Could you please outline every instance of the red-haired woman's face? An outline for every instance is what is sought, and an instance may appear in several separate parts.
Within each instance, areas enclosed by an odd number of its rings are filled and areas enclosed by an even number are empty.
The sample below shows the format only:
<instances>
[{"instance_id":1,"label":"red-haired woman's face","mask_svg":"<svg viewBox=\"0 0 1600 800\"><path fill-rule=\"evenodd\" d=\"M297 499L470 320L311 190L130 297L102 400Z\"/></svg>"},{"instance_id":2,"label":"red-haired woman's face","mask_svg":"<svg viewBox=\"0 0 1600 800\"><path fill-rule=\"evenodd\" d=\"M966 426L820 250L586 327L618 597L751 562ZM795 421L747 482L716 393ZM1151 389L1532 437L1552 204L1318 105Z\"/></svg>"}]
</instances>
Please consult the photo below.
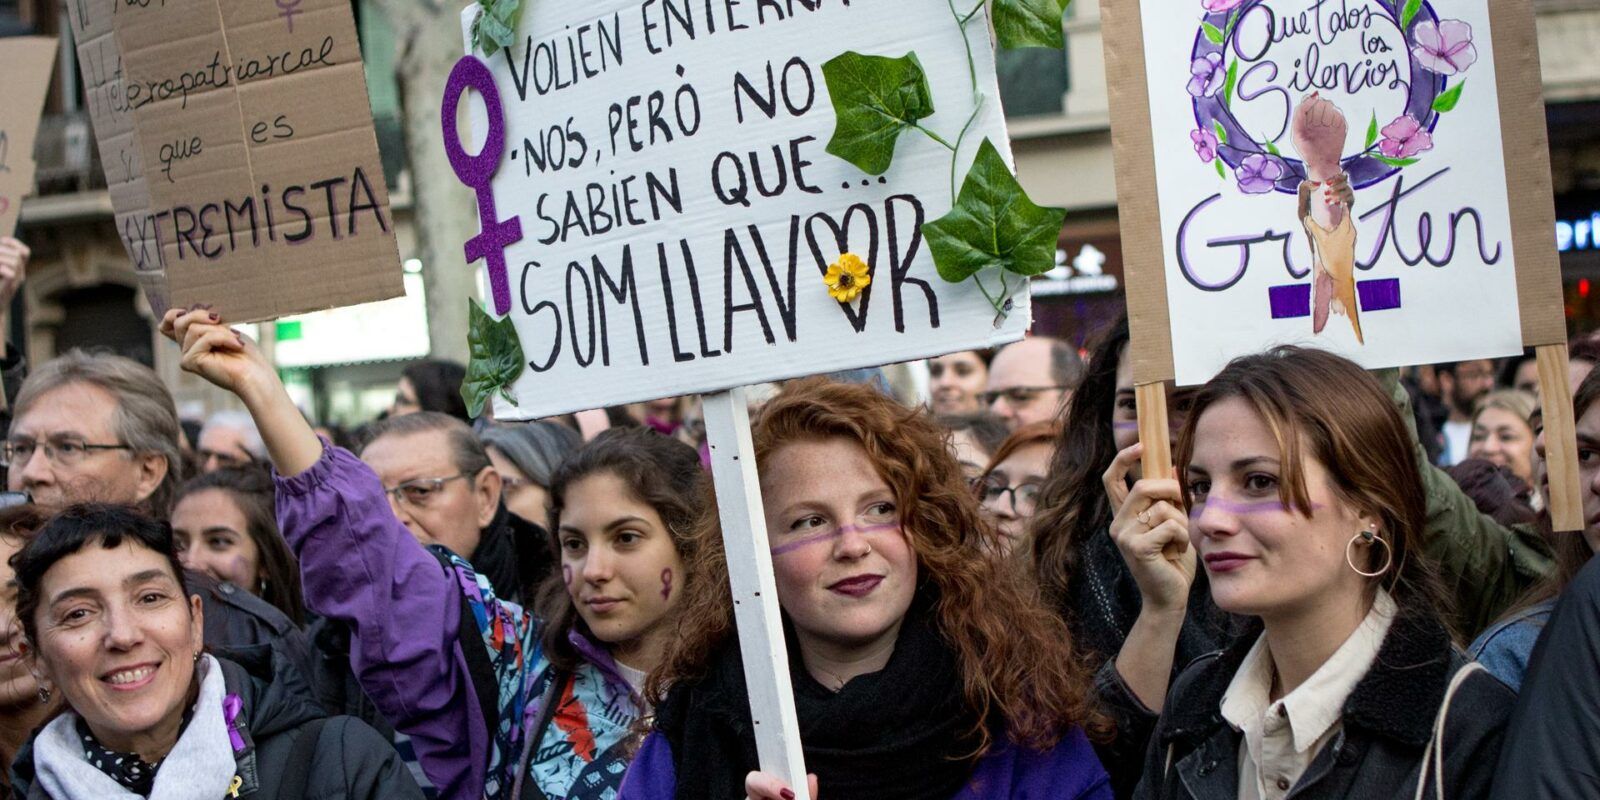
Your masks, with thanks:
<instances>
[{"instance_id":1,"label":"red-haired woman's face","mask_svg":"<svg viewBox=\"0 0 1600 800\"><path fill-rule=\"evenodd\" d=\"M793 621L802 651L834 660L892 645L913 597L917 580L917 560L901 524L897 498L875 469L862 445L844 438L786 444L773 452L761 469L761 482L780 606Z\"/></svg>"},{"instance_id":2,"label":"red-haired woman's face","mask_svg":"<svg viewBox=\"0 0 1600 800\"><path fill-rule=\"evenodd\" d=\"M1186 477L1192 498L1190 538L1208 574L1215 605L1229 613L1270 618L1293 616L1315 609L1360 604L1367 582L1346 562L1346 547L1370 522L1335 495L1327 468L1309 455L1299 465L1311 504L1311 515L1281 502L1279 488L1284 475L1283 457L1271 428L1251 404L1239 397L1218 401L1203 412L1194 431L1194 446ZM1384 546L1359 544L1350 549L1356 564L1370 572L1384 567Z\"/></svg>"}]
</instances>

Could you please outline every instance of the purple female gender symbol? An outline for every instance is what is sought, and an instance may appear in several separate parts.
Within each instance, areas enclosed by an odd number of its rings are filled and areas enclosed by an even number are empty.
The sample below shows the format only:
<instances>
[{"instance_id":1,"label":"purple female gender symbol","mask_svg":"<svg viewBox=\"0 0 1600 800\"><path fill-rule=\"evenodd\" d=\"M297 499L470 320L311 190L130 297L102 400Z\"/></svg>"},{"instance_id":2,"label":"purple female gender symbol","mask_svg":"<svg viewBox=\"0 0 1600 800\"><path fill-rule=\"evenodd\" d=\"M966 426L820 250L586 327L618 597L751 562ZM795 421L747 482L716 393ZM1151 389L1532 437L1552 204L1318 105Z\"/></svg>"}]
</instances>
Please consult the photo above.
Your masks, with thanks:
<instances>
[{"instance_id":1,"label":"purple female gender symbol","mask_svg":"<svg viewBox=\"0 0 1600 800\"><path fill-rule=\"evenodd\" d=\"M481 233L465 242L464 251L467 263L485 258L496 315L507 314L512 308L504 249L522 239L519 217L513 216L504 221L498 220L492 190L492 178L504 153L505 129L501 99L489 68L476 57L468 55L459 60L449 76L442 103L441 116L446 153L458 180L476 192L480 221ZM475 90L483 97L488 119L488 132L484 146L477 155L469 155L462 148L456 125L457 108L462 97L469 88Z\"/></svg>"}]
</instances>

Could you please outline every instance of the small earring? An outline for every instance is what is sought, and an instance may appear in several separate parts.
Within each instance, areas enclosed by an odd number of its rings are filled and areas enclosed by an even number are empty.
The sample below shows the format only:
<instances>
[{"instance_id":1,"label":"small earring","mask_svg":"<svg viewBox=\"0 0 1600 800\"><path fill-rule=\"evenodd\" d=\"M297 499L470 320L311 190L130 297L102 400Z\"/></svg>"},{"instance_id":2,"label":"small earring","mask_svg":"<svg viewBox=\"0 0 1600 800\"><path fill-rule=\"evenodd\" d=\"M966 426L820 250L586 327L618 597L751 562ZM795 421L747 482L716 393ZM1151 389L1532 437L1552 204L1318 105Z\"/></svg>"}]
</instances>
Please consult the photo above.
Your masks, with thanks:
<instances>
[{"instance_id":1,"label":"small earring","mask_svg":"<svg viewBox=\"0 0 1600 800\"><path fill-rule=\"evenodd\" d=\"M1392 567L1393 555L1392 549L1387 541L1378 536L1374 527L1357 532L1347 543L1346 554L1347 563L1353 571L1364 577L1375 578L1383 575ZM1358 540L1369 546L1375 542L1384 546L1386 556L1382 567L1374 572L1367 572L1356 566L1351 550Z\"/></svg>"},{"instance_id":2,"label":"small earring","mask_svg":"<svg viewBox=\"0 0 1600 800\"><path fill-rule=\"evenodd\" d=\"M193 655L193 662L198 663L201 658L202 654L200 651L196 651Z\"/></svg>"},{"instance_id":3,"label":"small earring","mask_svg":"<svg viewBox=\"0 0 1600 800\"><path fill-rule=\"evenodd\" d=\"M41 704L48 704L51 699L51 692L48 688L41 686L38 691L38 696Z\"/></svg>"}]
</instances>

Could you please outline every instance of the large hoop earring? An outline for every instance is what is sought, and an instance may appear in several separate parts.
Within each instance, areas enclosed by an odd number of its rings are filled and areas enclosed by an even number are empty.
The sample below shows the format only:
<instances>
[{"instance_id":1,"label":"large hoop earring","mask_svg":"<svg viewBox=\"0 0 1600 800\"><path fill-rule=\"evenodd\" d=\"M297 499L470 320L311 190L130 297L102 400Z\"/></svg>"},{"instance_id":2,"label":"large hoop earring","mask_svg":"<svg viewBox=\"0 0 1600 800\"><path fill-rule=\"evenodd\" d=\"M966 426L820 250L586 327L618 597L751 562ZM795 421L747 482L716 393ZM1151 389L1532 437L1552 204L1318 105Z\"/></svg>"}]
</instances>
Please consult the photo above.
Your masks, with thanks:
<instances>
[{"instance_id":1,"label":"large hoop earring","mask_svg":"<svg viewBox=\"0 0 1600 800\"><path fill-rule=\"evenodd\" d=\"M1346 553L1346 560L1351 569L1363 577L1374 578L1384 575L1392 566L1393 558L1393 551L1388 542L1380 537L1372 530L1363 530L1358 532L1347 542ZM1355 565L1351 549L1359 539L1370 545L1375 541L1383 545L1386 557L1382 567L1374 572L1366 572Z\"/></svg>"}]
</instances>

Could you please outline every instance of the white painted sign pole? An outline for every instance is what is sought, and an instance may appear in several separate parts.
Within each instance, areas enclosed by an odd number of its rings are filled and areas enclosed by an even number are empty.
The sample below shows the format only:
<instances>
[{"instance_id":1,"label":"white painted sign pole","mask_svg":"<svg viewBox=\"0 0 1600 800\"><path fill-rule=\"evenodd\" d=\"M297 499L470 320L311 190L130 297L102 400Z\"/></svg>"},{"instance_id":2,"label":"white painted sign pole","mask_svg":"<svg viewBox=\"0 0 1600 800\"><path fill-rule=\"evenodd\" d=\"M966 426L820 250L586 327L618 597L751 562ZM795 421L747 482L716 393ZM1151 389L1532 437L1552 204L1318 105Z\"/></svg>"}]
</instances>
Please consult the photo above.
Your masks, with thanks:
<instances>
[{"instance_id":1,"label":"white painted sign pole","mask_svg":"<svg viewBox=\"0 0 1600 800\"><path fill-rule=\"evenodd\" d=\"M787 649L785 644L744 388L740 387L703 396L702 405L737 626L760 768L788 782L800 800L809 800L804 760L791 687Z\"/></svg>"}]
</instances>

